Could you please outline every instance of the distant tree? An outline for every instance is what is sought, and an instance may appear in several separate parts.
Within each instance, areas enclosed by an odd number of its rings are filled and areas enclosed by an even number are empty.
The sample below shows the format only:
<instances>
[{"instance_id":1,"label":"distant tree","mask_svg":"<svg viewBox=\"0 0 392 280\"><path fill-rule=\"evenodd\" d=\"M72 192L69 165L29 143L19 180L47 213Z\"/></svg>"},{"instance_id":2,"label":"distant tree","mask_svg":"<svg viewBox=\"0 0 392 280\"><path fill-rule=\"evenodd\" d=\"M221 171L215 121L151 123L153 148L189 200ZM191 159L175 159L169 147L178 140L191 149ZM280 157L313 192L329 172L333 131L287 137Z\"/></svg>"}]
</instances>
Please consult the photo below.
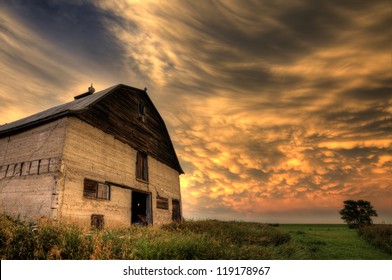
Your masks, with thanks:
<instances>
[{"instance_id":1,"label":"distant tree","mask_svg":"<svg viewBox=\"0 0 392 280\"><path fill-rule=\"evenodd\" d=\"M362 200L354 201L356 200L345 200L344 203L344 208L339 211L342 219L347 223L350 228L359 228L359 227L372 224L371 216L378 216L377 212L373 208L370 202Z\"/></svg>"}]
</instances>

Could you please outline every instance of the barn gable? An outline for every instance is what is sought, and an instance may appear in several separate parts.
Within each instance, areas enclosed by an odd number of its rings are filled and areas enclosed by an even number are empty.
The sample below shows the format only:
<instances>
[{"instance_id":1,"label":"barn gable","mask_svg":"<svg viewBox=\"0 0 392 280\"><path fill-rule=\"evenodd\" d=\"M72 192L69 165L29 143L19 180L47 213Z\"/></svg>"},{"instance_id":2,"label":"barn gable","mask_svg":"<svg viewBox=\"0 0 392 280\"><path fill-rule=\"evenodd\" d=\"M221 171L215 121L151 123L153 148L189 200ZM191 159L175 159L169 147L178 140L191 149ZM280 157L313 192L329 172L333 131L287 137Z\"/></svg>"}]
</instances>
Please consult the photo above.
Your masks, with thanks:
<instances>
[{"instance_id":1,"label":"barn gable","mask_svg":"<svg viewBox=\"0 0 392 280\"><path fill-rule=\"evenodd\" d=\"M94 94L84 94L79 96L73 101L47 110L9 124L0 127L0 137L4 137L10 135L47 123L66 116L74 116L113 136L122 142L127 144L136 150L143 152L178 171L180 175L184 173L181 167L174 149L164 122L157 110L145 91L125 85L120 84Z\"/></svg>"}]
</instances>

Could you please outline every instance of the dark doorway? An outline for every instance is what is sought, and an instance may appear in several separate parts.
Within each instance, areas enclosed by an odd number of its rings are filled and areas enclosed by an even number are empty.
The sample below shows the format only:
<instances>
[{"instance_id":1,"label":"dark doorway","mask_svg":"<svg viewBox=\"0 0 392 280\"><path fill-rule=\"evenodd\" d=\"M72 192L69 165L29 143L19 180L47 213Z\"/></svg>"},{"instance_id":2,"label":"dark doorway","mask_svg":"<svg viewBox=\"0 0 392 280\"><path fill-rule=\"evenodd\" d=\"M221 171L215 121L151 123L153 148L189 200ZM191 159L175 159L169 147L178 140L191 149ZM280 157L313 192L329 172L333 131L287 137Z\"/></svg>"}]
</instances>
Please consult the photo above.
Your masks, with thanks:
<instances>
[{"instance_id":1,"label":"dark doorway","mask_svg":"<svg viewBox=\"0 0 392 280\"><path fill-rule=\"evenodd\" d=\"M176 222L181 222L181 216L180 205L180 201L178 200L172 200L172 220Z\"/></svg>"},{"instance_id":2,"label":"dark doorway","mask_svg":"<svg viewBox=\"0 0 392 280\"><path fill-rule=\"evenodd\" d=\"M147 225L152 224L151 213L151 195L147 193L138 192L136 191L132 191L132 196L131 217L131 223L134 224L143 225Z\"/></svg>"}]
</instances>

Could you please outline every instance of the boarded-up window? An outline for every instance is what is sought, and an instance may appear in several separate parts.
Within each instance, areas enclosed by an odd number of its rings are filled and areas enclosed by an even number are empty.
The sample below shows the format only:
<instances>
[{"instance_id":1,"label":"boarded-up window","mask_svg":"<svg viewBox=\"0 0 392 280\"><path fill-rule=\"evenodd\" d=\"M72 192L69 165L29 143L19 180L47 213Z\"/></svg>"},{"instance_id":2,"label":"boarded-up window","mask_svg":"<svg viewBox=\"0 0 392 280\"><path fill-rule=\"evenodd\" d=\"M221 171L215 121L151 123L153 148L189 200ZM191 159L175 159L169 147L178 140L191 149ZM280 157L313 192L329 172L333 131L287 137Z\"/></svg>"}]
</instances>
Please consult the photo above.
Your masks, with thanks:
<instances>
[{"instance_id":1,"label":"boarded-up window","mask_svg":"<svg viewBox=\"0 0 392 280\"><path fill-rule=\"evenodd\" d=\"M25 176L30 174L29 173L31 162L30 162L26 161L28 162L23 162L22 165L22 171L21 176Z\"/></svg>"},{"instance_id":2,"label":"boarded-up window","mask_svg":"<svg viewBox=\"0 0 392 280\"><path fill-rule=\"evenodd\" d=\"M87 198L98 199L104 199L109 200L110 198L110 186L107 184L100 183L89 179L85 179L84 182L84 187L83 196Z\"/></svg>"},{"instance_id":3,"label":"boarded-up window","mask_svg":"<svg viewBox=\"0 0 392 280\"><path fill-rule=\"evenodd\" d=\"M39 166L40 162L39 160L35 160L31 162L29 174L31 175L40 173L39 172Z\"/></svg>"},{"instance_id":4,"label":"boarded-up window","mask_svg":"<svg viewBox=\"0 0 392 280\"><path fill-rule=\"evenodd\" d=\"M60 163L59 159L55 158L51 158L49 162L49 172L54 172L58 171L60 167Z\"/></svg>"},{"instance_id":5,"label":"boarded-up window","mask_svg":"<svg viewBox=\"0 0 392 280\"><path fill-rule=\"evenodd\" d=\"M139 179L148 182L148 168L147 155L144 153L138 151L137 154L136 171L136 175L137 179Z\"/></svg>"},{"instance_id":6,"label":"boarded-up window","mask_svg":"<svg viewBox=\"0 0 392 280\"><path fill-rule=\"evenodd\" d=\"M0 167L0 179L4 179L2 178L6 177L6 173L7 171L8 165L4 165Z\"/></svg>"},{"instance_id":7,"label":"boarded-up window","mask_svg":"<svg viewBox=\"0 0 392 280\"><path fill-rule=\"evenodd\" d=\"M104 226L104 216L102 215L93 214L92 216L91 214L91 227L97 229L102 229Z\"/></svg>"},{"instance_id":8,"label":"boarded-up window","mask_svg":"<svg viewBox=\"0 0 392 280\"><path fill-rule=\"evenodd\" d=\"M49 172L49 159L42 159L40 162L39 170L39 174L41 174Z\"/></svg>"},{"instance_id":9,"label":"boarded-up window","mask_svg":"<svg viewBox=\"0 0 392 280\"><path fill-rule=\"evenodd\" d=\"M21 175L22 163L17 163L15 168L14 175L15 176L19 176Z\"/></svg>"},{"instance_id":10,"label":"boarded-up window","mask_svg":"<svg viewBox=\"0 0 392 280\"><path fill-rule=\"evenodd\" d=\"M12 164L8 165L8 167L6 173L6 177L12 177L14 173L15 169L15 164Z\"/></svg>"},{"instance_id":11,"label":"boarded-up window","mask_svg":"<svg viewBox=\"0 0 392 280\"><path fill-rule=\"evenodd\" d=\"M165 198L158 195L156 199L156 204L158 209L161 209L168 210L169 208L168 198Z\"/></svg>"}]
</instances>

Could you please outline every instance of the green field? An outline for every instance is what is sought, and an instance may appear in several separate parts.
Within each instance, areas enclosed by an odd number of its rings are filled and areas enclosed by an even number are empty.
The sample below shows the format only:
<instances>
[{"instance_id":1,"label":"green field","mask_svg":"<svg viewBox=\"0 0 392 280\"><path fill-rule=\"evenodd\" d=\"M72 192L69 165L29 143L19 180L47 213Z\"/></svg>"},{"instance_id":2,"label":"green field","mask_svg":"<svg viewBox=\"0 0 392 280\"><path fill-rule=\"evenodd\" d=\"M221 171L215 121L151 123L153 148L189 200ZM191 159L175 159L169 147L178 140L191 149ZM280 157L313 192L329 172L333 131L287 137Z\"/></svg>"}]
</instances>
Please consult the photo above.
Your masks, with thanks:
<instances>
[{"instance_id":1,"label":"green field","mask_svg":"<svg viewBox=\"0 0 392 280\"><path fill-rule=\"evenodd\" d=\"M392 260L392 254L385 252L372 245L359 236L356 231L342 225L278 225L271 226L266 224L242 222L226 222L213 220L201 221L189 221L179 224L174 223L159 227L149 227L133 226L127 229L115 230L94 230L76 227L71 225L44 223L35 224L0 215L0 259L95 259L116 260L120 259L129 260L135 259L144 260L164 259L169 260L182 259L191 260L198 259L202 260L257 259L282 260L333 259L337 260L352 259L360 260L385 259ZM380 247L389 247L383 244L391 244L391 228L380 227L381 231L373 227L365 236L377 239L376 245Z\"/></svg>"},{"instance_id":2,"label":"green field","mask_svg":"<svg viewBox=\"0 0 392 280\"><path fill-rule=\"evenodd\" d=\"M305 251L309 253L311 259L324 260L392 260L392 255L377 248L369 244L359 236L355 229L350 229L345 225L307 225L301 224L299 225L280 225L279 229L287 233L289 233L293 240L299 244Z\"/></svg>"}]
</instances>

